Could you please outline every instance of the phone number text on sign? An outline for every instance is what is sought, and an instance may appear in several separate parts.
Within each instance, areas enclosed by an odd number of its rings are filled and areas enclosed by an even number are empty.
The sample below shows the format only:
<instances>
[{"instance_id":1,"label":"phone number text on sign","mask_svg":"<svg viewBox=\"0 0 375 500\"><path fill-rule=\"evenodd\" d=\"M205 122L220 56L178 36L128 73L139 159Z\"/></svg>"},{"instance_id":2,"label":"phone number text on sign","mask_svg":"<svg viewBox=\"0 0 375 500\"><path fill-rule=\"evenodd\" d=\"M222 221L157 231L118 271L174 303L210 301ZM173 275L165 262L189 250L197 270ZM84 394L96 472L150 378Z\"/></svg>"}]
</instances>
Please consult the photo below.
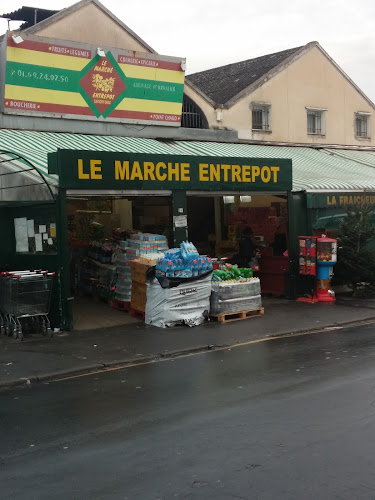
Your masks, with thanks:
<instances>
[{"instance_id":1,"label":"phone number text on sign","mask_svg":"<svg viewBox=\"0 0 375 500\"><path fill-rule=\"evenodd\" d=\"M69 78L68 76L38 72L25 71L21 70L14 70L11 72L11 76L15 76L15 75L21 78L25 78L30 79L39 80L54 81L64 83L69 83Z\"/></svg>"}]
</instances>

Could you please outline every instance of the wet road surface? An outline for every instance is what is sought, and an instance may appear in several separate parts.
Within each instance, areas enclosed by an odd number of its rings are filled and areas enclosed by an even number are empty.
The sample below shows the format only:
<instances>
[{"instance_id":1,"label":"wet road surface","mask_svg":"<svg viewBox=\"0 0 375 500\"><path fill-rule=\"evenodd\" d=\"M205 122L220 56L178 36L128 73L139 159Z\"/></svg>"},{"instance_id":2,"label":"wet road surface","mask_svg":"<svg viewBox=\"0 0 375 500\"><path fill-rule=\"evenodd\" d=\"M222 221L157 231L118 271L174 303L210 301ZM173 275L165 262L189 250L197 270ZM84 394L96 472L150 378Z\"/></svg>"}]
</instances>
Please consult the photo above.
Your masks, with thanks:
<instances>
[{"instance_id":1,"label":"wet road surface","mask_svg":"<svg viewBox=\"0 0 375 500\"><path fill-rule=\"evenodd\" d=\"M0 392L0 499L50 499L175 499L375 499L375 327L369 325L358 328L270 341L99 374Z\"/></svg>"}]
</instances>

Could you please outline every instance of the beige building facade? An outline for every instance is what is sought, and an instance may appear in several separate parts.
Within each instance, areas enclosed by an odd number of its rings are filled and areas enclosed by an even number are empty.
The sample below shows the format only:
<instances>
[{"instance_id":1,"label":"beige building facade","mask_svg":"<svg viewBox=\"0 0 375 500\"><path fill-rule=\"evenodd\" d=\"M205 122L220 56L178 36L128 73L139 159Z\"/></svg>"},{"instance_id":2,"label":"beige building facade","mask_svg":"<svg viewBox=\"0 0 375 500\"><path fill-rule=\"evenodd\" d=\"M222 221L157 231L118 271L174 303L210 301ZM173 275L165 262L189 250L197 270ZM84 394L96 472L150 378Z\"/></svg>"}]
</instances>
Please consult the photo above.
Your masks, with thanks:
<instances>
[{"instance_id":1,"label":"beige building facade","mask_svg":"<svg viewBox=\"0 0 375 500\"><path fill-rule=\"evenodd\" d=\"M205 87L204 74L213 82L215 69L186 77L200 91L200 95L194 97L207 116L210 128L236 129L240 140L309 144L327 144L369 146L375 145L375 107L371 101L337 65L317 42L312 42L297 50L274 68L264 74L260 71L260 77L224 102L216 100L215 87L210 94L210 82ZM222 67L217 74L225 84L226 67ZM233 64L227 68L228 75L233 74ZM201 75L200 81L196 79L196 75Z\"/></svg>"},{"instance_id":2,"label":"beige building facade","mask_svg":"<svg viewBox=\"0 0 375 500\"><path fill-rule=\"evenodd\" d=\"M294 144L375 146L375 105L337 65L316 41L301 47L247 61L250 65L237 63L187 76L185 80L184 93L200 110L211 132L228 133L231 140ZM34 36L42 41L55 39L129 50L139 54L155 54L157 52L97 0L81 0L81 1L24 30L25 34ZM104 123L98 123L96 128L86 132L111 133L115 135L132 134L133 130L119 130L113 125L110 130L98 129ZM162 135L160 129L153 131L148 126L145 135ZM165 130L164 135L176 135L177 131ZM9 128L17 128L15 122L9 119ZM57 129L51 122L51 129L65 131L60 124ZM244 68L242 75L236 70L240 66Z\"/></svg>"},{"instance_id":3,"label":"beige building facade","mask_svg":"<svg viewBox=\"0 0 375 500\"><path fill-rule=\"evenodd\" d=\"M31 34L50 39L68 40L82 43L93 44L99 44L105 47L110 47L142 52L155 53L155 50L142 40L128 27L117 18L99 2L85 1L77 3L66 9L61 10L51 18L49 18L27 29L26 33Z\"/></svg>"}]
</instances>

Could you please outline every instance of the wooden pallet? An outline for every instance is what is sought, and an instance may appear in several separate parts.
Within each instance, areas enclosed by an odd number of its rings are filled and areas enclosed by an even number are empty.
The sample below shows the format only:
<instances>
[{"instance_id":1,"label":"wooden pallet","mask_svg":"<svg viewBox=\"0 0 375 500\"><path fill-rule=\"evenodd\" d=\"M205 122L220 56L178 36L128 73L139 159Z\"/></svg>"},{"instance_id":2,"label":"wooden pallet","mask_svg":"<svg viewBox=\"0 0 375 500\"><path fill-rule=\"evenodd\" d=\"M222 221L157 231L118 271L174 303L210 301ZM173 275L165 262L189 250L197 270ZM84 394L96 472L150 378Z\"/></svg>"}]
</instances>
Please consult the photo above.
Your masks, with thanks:
<instances>
[{"instance_id":1,"label":"wooden pallet","mask_svg":"<svg viewBox=\"0 0 375 500\"><path fill-rule=\"evenodd\" d=\"M143 321L145 320L145 312L134 309L130 307L130 315L135 318L139 319Z\"/></svg>"},{"instance_id":2,"label":"wooden pallet","mask_svg":"<svg viewBox=\"0 0 375 500\"><path fill-rule=\"evenodd\" d=\"M128 301L123 301L115 299L114 298L111 302L110 300L110 306L115 309L128 312L130 309L130 302Z\"/></svg>"},{"instance_id":3,"label":"wooden pallet","mask_svg":"<svg viewBox=\"0 0 375 500\"><path fill-rule=\"evenodd\" d=\"M252 318L264 315L264 307L259 308L228 313L210 314L210 318L217 320L220 323L225 323Z\"/></svg>"}]
</instances>

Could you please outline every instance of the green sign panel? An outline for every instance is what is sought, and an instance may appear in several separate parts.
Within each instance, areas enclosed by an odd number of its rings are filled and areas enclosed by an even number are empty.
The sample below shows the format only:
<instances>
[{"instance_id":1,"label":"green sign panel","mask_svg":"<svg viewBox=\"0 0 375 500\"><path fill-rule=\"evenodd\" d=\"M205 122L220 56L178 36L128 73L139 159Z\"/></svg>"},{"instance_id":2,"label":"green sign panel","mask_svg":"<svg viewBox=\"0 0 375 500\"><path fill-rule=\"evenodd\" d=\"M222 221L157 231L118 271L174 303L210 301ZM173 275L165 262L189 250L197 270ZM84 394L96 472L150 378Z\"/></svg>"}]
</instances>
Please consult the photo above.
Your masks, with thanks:
<instances>
[{"instance_id":1,"label":"green sign panel","mask_svg":"<svg viewBox=\"0 0 375 500\"><path fill-rule=\"evenodd\" d=\"M275 191L287 191L292 189L292 160L280 159L194 156L182 155L167 155L136 153L125 153L67 150L60 150L49 155L49 172L59 175L59 186L66 189L97 189L120 190L143 189L167 190L172 189L195 190Z\"/></svg>"},{"instance_id":2,"label":"green sign panel","mask_svg":"<svg viewBox=\"0 0 375 500\"><path fill-rule=\"evenodd\" d=\"M352 206L375 205L375 193L342 192L337 193L317 194L307 194L307 204L308 208L348 208Z\"/></svg>"}]
</instances>

